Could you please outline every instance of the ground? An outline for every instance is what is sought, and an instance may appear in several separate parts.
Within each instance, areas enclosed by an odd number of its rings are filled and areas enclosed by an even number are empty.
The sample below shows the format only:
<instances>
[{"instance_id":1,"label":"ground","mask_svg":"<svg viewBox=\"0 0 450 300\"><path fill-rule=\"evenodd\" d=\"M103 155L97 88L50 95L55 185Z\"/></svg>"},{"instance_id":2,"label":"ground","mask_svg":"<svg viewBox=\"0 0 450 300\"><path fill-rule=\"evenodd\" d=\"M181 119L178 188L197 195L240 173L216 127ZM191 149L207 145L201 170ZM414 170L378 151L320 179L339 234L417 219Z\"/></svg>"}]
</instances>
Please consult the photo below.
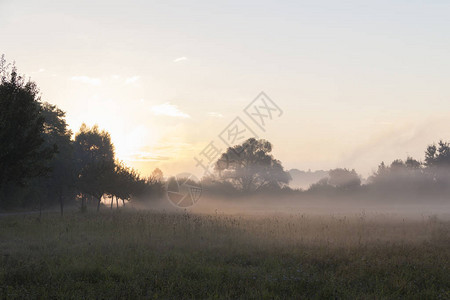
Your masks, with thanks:
<instances>
[{"instance_id":1,"label":"ground","mask_svg":"<svg viewBox=\"0 0 450 300\"><path fill-rule=\"evenodd\" d=\"M405 219L384 215L361 214L348 216L295 214L247 216L218 214L206 215L183 213L146 212L118 210L84 214L72 212L62 217L55 213L46 213L42 215L20 215L0 217L0 297L5 298L188 298L237 298L274 299L299 298L348 299L363 298L450 299L450 222L433 216Z\"/></svg>"}]
</instances>

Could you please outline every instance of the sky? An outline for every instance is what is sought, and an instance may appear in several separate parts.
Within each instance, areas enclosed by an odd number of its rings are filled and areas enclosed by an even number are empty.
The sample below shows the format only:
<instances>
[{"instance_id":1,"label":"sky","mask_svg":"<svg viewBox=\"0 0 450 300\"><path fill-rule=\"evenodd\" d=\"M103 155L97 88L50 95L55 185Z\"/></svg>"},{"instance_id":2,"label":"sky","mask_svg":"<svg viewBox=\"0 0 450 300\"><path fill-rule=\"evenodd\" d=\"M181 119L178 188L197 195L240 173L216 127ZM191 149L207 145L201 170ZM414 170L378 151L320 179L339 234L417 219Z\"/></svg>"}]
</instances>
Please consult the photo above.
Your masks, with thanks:
<instances>
[{"instance_id":1,"label":"sky","mask_svg":"<svg viewBox=\"0 0 450 300\"><path fill-rule=\"evenodd\" d=\"M111 134L118 158L147 175L158 166L167 176L187 171L201 177L203 170L193 158L200 158L211 142L220 151L228 146L219 136L237 116L257 137L269 140L274 146L273 154L288 169L316 170L340 167L353 168L365 177L371 174L382 160L386 162L409 155L422 160L426 146L441 139L450 140L450 17L450 2L444 1L87 1L46 1L0 0L0 53L4 53L8 61L15 61L19 70L38 84L43 100L55 104L65 111L70 128L75 134L83 122L90 126L97 124ZM262 130L244 111L262 91L280 108Z\"/></svg>"}]
</instances>

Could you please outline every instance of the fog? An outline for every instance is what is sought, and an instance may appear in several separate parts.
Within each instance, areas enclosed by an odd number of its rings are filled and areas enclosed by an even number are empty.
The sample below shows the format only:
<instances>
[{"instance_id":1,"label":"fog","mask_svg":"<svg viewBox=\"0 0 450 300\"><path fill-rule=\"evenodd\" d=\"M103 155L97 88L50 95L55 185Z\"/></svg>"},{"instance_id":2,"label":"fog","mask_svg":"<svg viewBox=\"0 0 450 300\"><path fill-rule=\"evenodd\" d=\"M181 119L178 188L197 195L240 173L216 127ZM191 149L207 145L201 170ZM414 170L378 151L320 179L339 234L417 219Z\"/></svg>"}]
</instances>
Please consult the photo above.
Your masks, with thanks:
<instances>
[{"instance_id":1,"label":"fog","mask_svg":"<svg viewBox=\"0 0 450 300\"><path fill-rule=\"evenodd\" d=\"M333 199L316 197L312 198L287 196L264 195L235 197L235 198L213 196L205 192L195 205L185 208L176 207L167 197L158 202L126 204L125 209L132 211L150 211L162 213L170 213L181 214L185 213L205 215L266 216L288 217L294 215L350 217L355 218L363 216L374 218L381 216L385 218L396 219L424 220L430 217L437 217L442 220L450 220L450 202L441 200L431 201L427 199L425 204L420 198L410 202L393 203L388 201L364 200L359 198Z\"/></svg>"}]
</instances>

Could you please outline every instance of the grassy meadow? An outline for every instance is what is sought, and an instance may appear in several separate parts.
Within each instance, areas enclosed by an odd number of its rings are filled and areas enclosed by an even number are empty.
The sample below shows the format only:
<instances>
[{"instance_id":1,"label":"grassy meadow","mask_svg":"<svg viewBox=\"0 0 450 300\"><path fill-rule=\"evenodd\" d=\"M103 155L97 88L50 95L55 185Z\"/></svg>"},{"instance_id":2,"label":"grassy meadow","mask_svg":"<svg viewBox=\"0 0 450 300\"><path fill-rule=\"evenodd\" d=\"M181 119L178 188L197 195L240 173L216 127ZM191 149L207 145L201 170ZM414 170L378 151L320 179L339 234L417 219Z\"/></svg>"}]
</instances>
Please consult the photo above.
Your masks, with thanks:
<instances>
[{"instance_id":1,"label":"grassy meadow","mask_svg":"<svg viewBox=\"0 0 450 300\"><path fill-rule=\"evenodd\" d=\"M41 218L35 215L0 216L0 298L94 298L103 299L122 298L171 299L212 298L228 298L281 299L292 298L397 299L450 299L450 222L433 216L410 219L395 218L388 215L371 215L361 214L348 216L289 214L250 216L216 214L208 215L143 211L106 211L99 213L69 213L62 217L55 213L43 214Z\"/></svg>"}]
</instances>

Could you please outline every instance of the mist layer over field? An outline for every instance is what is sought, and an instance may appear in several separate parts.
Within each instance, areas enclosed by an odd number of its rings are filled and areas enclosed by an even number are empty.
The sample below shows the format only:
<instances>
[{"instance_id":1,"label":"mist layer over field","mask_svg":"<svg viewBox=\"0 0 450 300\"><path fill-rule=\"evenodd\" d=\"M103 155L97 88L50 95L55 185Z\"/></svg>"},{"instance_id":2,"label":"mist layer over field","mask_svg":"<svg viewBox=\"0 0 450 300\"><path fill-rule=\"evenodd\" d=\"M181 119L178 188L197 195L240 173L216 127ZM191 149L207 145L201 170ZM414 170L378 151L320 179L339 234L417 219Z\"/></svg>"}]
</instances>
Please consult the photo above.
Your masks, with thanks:
<instances>
[{"instance_id":1,"label":"mist layer over field","mask_svg":"<svg viewBox=\"0 0 450 300\"><path fill-rule=\"evenodd\" d=\"M404 199L398 198L384 199L350 198L352 197L335 198L319 197L315 196L311 197L307 196L303 197L284 195L266 195L262 194L250 196L244 196L229 198L213 196L205 192L196 203L196 204L187 208L182 208L174 206L166 197L157 202L151 202L131 203L126 205L127 208L139 210L149 210L175 213L184 212L200 214L220 214L242 216L260 216L272 215L283 216L295 214L314 215L325 215L346 216L348 217L363 214L369 216L388 215L394 218L401 218L421 219L427 216L435 216L446 220L450 219L450 205L447 201L440 199Z\"/></svg>"}]
</instances>

